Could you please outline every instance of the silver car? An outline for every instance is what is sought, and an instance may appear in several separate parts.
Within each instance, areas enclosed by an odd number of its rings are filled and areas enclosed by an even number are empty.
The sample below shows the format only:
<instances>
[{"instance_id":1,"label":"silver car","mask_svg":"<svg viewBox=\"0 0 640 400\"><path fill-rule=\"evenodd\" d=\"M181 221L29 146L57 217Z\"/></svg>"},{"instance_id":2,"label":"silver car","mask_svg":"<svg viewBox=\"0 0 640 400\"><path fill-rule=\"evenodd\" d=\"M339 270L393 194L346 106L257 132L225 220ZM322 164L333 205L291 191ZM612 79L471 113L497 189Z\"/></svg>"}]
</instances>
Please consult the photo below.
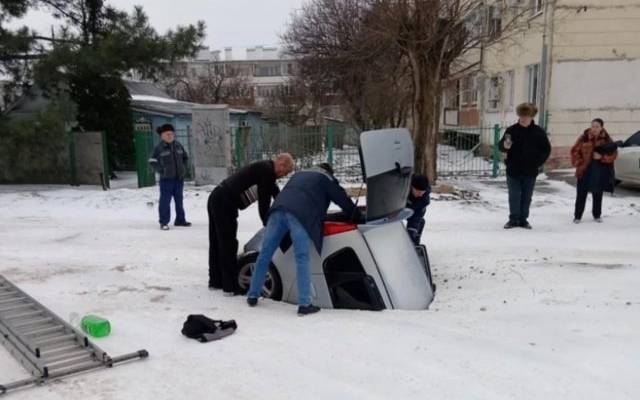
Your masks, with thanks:
<instances>
[{"instance_id":1,"label":"silver car","mask_svg":"<svg viewBox=\"0 0 640 400\"><path fill-rule=\"evenodd\" d=\"M624 183L631 183L640 185L640 130L630 137L624 142L624 146L618 149L618 156L615 162L615 166L616 178Z\"/></svg>"},{"instance_id":2,"label":"silver car","mask_svg":"<svg viewBox=\"0 0 640 400\"><path fill-rule=\"evenodd\" d=\"M364 181L367 186L366 207L361 207L365 218L357 223L351 222L349 217L340 212L329 214L324 224L324 237L322 254L318 254L312 245L310 251L310 262L313 304L326 308L375 310L390 309L420 310L428 308L434 297L435 289L432 280L426 247L413 245L403 222L412 214L405 206L410 187L413 164L413 145L409 131L405 129L385 129L363 132L360 137L360 152ZM280 249L274 255L262 292L263 297L297 303L296 269L292 245L284 250ZM238 283L241 289L248 290L255 262L261 247L263 233L262 229L246 244L238 262Z\"/></svg>"}]
</instances>

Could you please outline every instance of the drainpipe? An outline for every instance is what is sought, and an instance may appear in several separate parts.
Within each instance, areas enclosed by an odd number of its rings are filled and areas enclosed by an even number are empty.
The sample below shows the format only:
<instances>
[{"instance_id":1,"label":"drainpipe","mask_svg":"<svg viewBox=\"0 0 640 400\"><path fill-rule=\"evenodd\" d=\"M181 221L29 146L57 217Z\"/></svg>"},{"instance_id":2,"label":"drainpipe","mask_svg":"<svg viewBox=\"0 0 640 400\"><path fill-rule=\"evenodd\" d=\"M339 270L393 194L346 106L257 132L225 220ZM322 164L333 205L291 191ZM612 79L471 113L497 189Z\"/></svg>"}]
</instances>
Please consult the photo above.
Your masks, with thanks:
<instances>
[{"instance_id":1,"label":"drainpipe","mask_svg":"<svg viewBox=\"0 0 640 400\"><path fill-rule=\"evenodd\" d=\"M542 47L540 81L541 88L540 99L540 125L547 130L548 128L548 116L549 98L548 93L550 89L551 66L553 43L553 16L555 8L554 5L555 1L545 1L544 19Z\"/></svg>"}]
</instances>

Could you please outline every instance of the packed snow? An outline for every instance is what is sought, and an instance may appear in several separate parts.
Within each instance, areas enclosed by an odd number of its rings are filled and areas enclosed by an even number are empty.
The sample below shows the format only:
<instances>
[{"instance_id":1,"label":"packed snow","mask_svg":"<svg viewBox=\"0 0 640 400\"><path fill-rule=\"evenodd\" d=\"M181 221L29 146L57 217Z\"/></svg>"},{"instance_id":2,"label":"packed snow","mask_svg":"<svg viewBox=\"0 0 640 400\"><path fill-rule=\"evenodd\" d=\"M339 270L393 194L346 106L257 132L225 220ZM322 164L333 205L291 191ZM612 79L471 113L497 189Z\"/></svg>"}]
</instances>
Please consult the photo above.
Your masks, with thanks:
<instances>
[{"instance_id":1,"label":"packed snow","mask_svg":"<svg viewBox=\"0 0 640 400\"><path fill-rule=\"evenodd\" d=\"M113 325L112 335L94 341L113 356L147 348L150 358L11 393L9 399L116 399L492 399L640 399L640 246L640 190L604 199L604 223L596 224L587 213L581 225L571 223L575 188L562 181L541 178L535 194L530 221L534 230L502 230L508 215L505 180L465 180L449 182L480 196L445 202L453 197L435 195L427 213L427 228L422 240L428 245L437 293L429 311L375 311L325 310L316 315L298 318L295 305L263 300L256 309L247 307L243 297L223 297L221 292L207 290L208 233L206 202L210 187L187 187L185 197L187 216L194 227L159 231L157 221L157 188L100 191L93 188L45 187L0 187L0 273L64 318L91 313L107 317ZM235 319L239 327L235 334L218 342L202 344L179 334L187 314L201 313L215 319ZM27 377L27 373L0 347L0 385ZM239 214L239 241L245 243L260 226L256 206Z\"/></svg>"}]
</instances>

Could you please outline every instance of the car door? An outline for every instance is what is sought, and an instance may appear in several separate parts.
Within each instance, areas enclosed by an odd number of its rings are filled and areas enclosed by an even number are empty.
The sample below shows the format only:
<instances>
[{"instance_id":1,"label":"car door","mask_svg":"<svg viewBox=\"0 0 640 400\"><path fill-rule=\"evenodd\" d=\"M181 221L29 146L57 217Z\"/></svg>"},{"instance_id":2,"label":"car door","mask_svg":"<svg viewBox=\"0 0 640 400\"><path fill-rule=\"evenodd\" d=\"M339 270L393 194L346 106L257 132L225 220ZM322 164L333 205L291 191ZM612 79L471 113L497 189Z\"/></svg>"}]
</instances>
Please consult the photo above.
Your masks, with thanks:
<instances>
[{"instance_id":1,"label":"car door","mask_svg":"<svg viewBox=\"0 0 640 400\"><path fill-rule=\"evenodd\" d=\"M637 132L625 141L624 147L618 149L618 157L615 163L616 178L624 182L640 184L640 131Z\"/></svg>"}]
</instances>

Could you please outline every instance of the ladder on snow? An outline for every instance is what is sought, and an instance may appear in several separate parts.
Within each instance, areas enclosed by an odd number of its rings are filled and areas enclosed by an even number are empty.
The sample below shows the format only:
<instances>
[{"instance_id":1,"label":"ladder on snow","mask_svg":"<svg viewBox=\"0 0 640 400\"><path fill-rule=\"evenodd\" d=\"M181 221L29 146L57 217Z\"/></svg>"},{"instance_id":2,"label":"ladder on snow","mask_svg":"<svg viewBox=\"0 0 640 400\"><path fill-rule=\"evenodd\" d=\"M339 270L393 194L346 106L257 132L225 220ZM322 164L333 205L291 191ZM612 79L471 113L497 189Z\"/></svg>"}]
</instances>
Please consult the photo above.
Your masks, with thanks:
<instances>
[{"instance_id":1,"label":"ladder on snow","mask_svg":"<svg viewBox=\"0 0 640 400\"><path fill-rule=\"evenodd\" d=\"M50 380L97 369L110 367L127 361L148 358L148 352L143 350L113 358L90 341L87 337L0 275L0 341L33 377L0 386L0 396L12 390L36 384L43 384Z\"/></svg>"}]
</instances>

